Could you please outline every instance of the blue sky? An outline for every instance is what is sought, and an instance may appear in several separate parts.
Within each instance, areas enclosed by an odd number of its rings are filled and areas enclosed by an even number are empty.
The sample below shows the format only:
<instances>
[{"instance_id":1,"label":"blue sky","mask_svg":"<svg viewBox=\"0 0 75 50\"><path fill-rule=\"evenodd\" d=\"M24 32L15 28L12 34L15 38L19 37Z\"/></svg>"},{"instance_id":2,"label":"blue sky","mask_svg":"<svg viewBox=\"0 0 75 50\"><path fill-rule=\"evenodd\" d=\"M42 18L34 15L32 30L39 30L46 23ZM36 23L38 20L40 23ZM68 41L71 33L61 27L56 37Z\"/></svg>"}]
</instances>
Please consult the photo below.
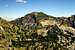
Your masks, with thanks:
<instances>
[{"instance_id":1,"label":"blue sky","mask_svg":"<svg viewBox=\"0 0 75 50\"><path fill-rule=\"evenodd\" d=\"M34 12L40 12L40 11L45 13L49 15L51 15L57 17L66 16L67 17L72 15L75 14L75 0L0 0L0 17L4 18L8 20L12 20L17 18L20 17L21 17L28 13L36 11Z\"/></svg>"}]
</instances>

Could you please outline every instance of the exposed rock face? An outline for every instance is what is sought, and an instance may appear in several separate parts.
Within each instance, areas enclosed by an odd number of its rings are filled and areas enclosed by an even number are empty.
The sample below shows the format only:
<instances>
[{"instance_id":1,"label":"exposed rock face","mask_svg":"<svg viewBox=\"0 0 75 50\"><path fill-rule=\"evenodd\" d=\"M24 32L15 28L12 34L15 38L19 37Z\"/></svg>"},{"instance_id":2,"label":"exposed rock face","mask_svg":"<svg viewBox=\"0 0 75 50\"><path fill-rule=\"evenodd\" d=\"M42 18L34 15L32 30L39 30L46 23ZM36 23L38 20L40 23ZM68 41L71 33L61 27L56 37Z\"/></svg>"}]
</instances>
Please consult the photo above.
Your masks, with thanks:
<instances>
[{"instance_id":1,"label":"exposed rock face","mask_svg":"<svg viewBox=\"0 0 75 50\"><path fill-rule=\"evenodd\" d=\"M52 25L56 24L56 21L54 20L41 20L40 22L44 28L44 26Z\"/></svg>"},{"instance_id":2,"label":"exposed rock face","mask_svg":"<svg viewBox=\"0 0 75 50\"><path fill-rule=\"evenodd\" d=\"M22 22L23 26L25 27L29 26L28 27L36 26L36 20L34 16L29 16L24 20Z\"/></svg>"}]
</instances>

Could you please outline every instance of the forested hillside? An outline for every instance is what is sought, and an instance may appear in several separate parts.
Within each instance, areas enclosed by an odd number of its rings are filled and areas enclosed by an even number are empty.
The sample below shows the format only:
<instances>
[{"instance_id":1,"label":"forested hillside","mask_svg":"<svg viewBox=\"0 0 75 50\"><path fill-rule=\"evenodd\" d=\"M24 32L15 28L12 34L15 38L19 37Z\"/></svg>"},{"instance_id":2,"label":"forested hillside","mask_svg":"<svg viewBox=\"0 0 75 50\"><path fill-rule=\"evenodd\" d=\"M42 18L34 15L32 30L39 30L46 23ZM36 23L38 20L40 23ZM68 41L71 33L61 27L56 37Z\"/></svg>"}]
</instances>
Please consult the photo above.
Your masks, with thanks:
<instances>
[{"instance_id":1,"label":"forested hillside","mask_svg":"<svg viewBox=\"0 0 75 50\"><path fill-rule=\"evenodd\" d=\"M30 13L26 15L25 16L12 21L7 21L1 18L0 19L0 50L75 50L75 41L74 43L75 39L75 15L73 15L70 17L65 18L67 17L55 17L44 14L46 13L40 12L33 12L31 13Z\"/></svg>"}]
</instances>

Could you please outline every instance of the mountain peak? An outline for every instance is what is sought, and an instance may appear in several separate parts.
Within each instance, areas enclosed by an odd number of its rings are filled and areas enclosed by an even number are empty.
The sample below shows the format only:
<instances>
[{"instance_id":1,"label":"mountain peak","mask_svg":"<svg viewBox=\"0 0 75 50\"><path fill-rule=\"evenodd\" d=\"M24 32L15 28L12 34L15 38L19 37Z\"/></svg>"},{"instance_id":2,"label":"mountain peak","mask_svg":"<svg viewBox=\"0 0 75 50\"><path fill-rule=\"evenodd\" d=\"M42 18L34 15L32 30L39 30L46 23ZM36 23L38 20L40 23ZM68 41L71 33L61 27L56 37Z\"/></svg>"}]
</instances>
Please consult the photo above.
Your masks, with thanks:
<instances>
[{"instance_id":1,"label":"mountain peak","mask_svg":"<svg viewBox=\"0 0 75 50\"><path fill-rule=\"evenodd\" d=\"M24 16L34 15L36 16L41 15L49 16L42 12L32 12Z\"/></svg>"}]
</instances>

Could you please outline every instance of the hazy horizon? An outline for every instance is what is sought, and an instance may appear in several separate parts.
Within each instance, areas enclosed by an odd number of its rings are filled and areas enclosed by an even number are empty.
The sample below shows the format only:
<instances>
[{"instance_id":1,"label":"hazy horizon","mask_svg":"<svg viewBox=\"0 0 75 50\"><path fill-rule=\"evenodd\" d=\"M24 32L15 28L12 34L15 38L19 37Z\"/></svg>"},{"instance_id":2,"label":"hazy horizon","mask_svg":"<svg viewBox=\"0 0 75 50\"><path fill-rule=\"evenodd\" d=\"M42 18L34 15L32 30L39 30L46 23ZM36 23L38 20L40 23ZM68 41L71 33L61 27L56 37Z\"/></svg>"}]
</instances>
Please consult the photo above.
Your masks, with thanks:
<instances>
[{"instance_id":1,"label":"hazy horizon","mask_svg":"<svg viewBox=\"0 0 75 50\"><path fill-rule=\"evenodd\" d=\"M0 2L0 17L10 20L11 20L22 17L23 16L29 13L34 12L43 12L47 14L52 16L59 17L63 16L67 17L75 14L75 0L0 0L1 4Z\"/></svg>"}]
</instances>

